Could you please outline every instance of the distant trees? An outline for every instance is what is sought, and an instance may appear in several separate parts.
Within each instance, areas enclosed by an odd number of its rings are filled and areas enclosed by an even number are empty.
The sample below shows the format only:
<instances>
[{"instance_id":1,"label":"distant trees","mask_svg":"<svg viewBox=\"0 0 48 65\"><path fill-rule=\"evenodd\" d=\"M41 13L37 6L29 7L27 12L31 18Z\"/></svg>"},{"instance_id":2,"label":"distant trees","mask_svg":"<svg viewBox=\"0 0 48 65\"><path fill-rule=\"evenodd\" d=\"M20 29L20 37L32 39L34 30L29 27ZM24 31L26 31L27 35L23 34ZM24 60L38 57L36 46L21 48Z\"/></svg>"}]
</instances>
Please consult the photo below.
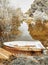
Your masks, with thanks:
<instances>
[{"instance_id":1,"label":"distant trees","mask_svg":"<svg viewBox=\"0 0 48 65\"><path fill-rule=\"evenodd\" d=\"M23 16L23 14L20 8L19 8L15 10L15 9L10 7L9 5L8 7L9 3L8 0L0 0L0 27L1 31L0 29L0 34L2 33L2 35L1 34L0 36L2 36L2 38L5 38L2 40L6 39L4 40L8 39L7 40L11 38L8 36L12 36L13 34L13 37L15 33L15 37L19 34L18 31L19 31L18 28L22 22ZM18 34L17 35L17 33L18 33Z\"/></svg>"},{"instance_id":2,"label":"distant trees","mask_svg":"<svg viewBox=\"0 0 48 65\"><path fill-rule=\"evenodd\" d=\"M28 11L29 16L31 16L32 17L34 12L37 10L41 11L42 12L46 12L44 13L48 14L48 0L34 0L34 1L31 5L31 7Z\"/></svg>"}]
</instances>

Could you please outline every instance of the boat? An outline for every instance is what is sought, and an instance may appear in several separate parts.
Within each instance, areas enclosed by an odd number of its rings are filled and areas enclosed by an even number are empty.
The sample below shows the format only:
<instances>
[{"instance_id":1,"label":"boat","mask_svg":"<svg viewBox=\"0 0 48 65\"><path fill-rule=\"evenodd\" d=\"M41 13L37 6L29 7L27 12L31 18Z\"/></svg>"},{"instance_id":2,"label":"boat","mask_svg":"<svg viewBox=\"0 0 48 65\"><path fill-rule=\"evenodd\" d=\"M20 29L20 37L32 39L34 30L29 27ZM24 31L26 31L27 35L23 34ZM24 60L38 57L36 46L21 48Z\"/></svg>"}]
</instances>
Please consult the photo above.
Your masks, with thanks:
<instances>
[{"instance_id":1,"label":"boat","mask_svg":"<svg viewBox=\"0 0 48 65\"><path fill-rule=\"evenodd\" d=\"M18 41L6 42L2 43L4 44L4 47L3 48L7 50L8 51L9 51L14 54L21 55L21 54L26 55L31 55L37 53L35 54L40 53L42 53L45 48L41 43L40 41L36 40L34 41Z\"/></svg>"}]
</instances>

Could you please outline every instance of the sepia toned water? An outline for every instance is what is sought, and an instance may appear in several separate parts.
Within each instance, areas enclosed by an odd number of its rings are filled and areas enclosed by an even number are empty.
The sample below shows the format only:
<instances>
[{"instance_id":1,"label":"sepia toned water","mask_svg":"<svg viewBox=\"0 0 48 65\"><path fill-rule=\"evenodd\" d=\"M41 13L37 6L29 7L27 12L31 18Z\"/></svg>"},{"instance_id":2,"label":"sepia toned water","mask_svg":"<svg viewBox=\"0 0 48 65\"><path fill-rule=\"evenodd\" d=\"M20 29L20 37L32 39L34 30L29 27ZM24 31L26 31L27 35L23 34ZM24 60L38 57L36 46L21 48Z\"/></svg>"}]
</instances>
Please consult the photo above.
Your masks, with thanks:
<instances>
[{"instance_id":1,"label":"sepia toned water","mask_svg":"<svg viewBox=\"0 0 48 65\"><path fill-rule=\"evenodd\" d=\"M28 27L27 23L23 22L19 28L20 32L21 30L21 35L15 39L18 41L32 41L33 40L30 34L29 35Z\"/></svg>"}]
</instances>

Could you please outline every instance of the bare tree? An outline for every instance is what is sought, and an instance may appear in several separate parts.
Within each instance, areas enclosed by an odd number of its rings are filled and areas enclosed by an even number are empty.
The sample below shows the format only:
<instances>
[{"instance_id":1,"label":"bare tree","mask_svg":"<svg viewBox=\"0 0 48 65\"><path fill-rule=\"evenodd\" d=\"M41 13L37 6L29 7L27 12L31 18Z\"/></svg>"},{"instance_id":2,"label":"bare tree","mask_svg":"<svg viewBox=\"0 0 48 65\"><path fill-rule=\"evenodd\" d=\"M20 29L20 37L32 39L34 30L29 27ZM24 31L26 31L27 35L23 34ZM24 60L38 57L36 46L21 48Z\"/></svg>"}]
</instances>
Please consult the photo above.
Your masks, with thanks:
<instances>
[{"instance_id":1,"label":"bare tree","mask_svg":"<svg viewBox=\"0 0 48 65\"><path fill-rule=\"evenodd\" d=\"M2 35L3 39L4 37L3 42L5 40L6 41L10 40L10 36L12 36L12 34L14 39L14 33L16 38L17 35L18 33L18 28L22 22L23 16L23 14L20 8L19 8L15 10L15 9L10 7L9 5L8 7L9 3L8 1L10 0L0 0L0 22L2 31L0 32L4 33ZM17 33L17 34L16 35L16 33Z\"/></svg>"}]
</instances>

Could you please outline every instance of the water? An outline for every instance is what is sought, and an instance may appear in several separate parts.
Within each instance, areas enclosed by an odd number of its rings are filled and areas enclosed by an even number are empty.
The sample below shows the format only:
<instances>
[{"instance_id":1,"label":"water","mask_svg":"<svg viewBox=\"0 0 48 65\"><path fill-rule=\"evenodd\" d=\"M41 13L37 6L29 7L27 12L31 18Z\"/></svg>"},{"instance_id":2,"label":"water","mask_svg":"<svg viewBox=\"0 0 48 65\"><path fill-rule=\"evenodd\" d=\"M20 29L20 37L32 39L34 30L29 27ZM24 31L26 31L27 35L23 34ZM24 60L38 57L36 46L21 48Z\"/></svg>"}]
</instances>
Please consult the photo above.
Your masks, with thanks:
<instances>
[{"instance_id":1,"label":"water","mask_svg":"<svg viewBox=\"0 0 48 65\"><path fill-rule=\"evenodd\" d=\"M19 29L22 33L19 37L18 36L16 40L19 41L29 41L33 40L29 33L28 28L28 27L27 23L23 22L19 28Z\"/></svg>"}]
</instances>

